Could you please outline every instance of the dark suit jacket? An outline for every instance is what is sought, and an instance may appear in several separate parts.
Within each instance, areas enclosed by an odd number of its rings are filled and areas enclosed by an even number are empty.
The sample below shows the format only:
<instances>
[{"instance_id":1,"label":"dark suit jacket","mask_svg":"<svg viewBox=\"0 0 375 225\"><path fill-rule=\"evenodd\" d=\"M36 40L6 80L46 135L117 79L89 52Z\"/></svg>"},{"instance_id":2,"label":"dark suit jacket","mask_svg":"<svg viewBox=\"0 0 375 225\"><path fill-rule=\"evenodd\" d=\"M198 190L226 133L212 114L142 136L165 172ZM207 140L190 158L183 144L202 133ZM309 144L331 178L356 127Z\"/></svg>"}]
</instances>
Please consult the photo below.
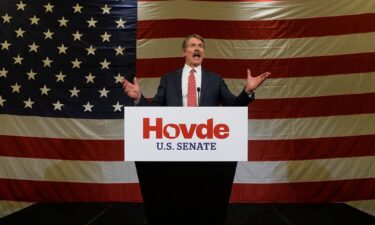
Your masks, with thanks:
<instances>
[{"instance_id":1,"label":"dark suit jacket","mask_svg":"<svg viewBox=\"0 0 375 225\"><path fill-rule=\"evenodd\" d=\"M253 97L249 97L247 93L243 91L237 96L233 95L228 88L221 76L204 70L202 68L202 74L201 91L199 99L199 106L216 106L220 105L227 106L245 106L255 99ZM182 93L182 69L177 70L177 71L167 74L161 78L159 87L155 96L152 102L147 101L147 99L142 96L137 106L183 106Z\"/></svg>"}]
</instances>

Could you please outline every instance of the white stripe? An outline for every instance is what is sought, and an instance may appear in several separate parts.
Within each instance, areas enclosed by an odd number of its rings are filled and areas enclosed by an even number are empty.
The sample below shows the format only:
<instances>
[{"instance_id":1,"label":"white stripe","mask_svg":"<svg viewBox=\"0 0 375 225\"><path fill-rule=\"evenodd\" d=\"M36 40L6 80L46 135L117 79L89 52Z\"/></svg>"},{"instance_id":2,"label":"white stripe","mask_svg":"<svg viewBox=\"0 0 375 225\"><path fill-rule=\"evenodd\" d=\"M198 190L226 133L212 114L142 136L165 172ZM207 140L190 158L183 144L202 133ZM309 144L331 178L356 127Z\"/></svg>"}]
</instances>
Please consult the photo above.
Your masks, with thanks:
<instances>
[{"instance_id":1,"label":"white stripe","mask_svg":"<svg viewBox=\"0 0 375 225\"><path fill-rule=\"evenodd\" d=\"M0 116L0 125L1 123L0 135L10 135L17 136L38 137L60 138L75 139L91 139L95 140L99 139L106 140L123 140L123 120L117 119L110 120L98 119L77 119L57 118L26 116L17 116L2 114Z\"/></svg>"},{"instance_id":2,"label":"white stripe","mask_svg":"<svg viewBox=\"0 0 375 225\"><path fill-rule=\"evenodd\" d=\"M355 158L322 159L316 160L263 162L242 162L238 164L237 173L235 179L235 183L280 183L335 180L356 179L375 177L375 157L359 157ZM135 167L133 163L115 162L95 162L39 159L4 157L0 157L0 163L3 167L0 171L0 177L14 179L40 181L44 180L60 182L101 183L137 183L138 181Z\"/></svg>"},{"instance_id":3,"label":"white stripe","mask_svg":"<svg viewBox=\"0 0 375 225\"><path fill-rule=\"evenodd\" d=\"M325 17L370 13L375 12L375 2L367 0L336 0L332 1L322 0L307 1L303 0L295 0L268 2L213 2L178 0L180 1L138 1L138 20L152 20L175 19L219 20L241 20L245 21L252 20L278 20Z\"/></svg>"},{"instance_id":4,"label":"white stripe","mask_svg":"<svg viewBox=\"0 0 375 225\"><path fill-rule=\"evenodd\" d=\"M205 41L206 49L205 53L207 58L218 59L267 59L290 58L328 56L371 52L375 52L375 42L371 41L375 39L375 32L366 33L330 36L305 38L280 39L262 40L229 40L207 39ZM145 39L137 40L137 59L161 58L182 57L181 43L183 42L183 38L165 38L161 39Z\"/></svg>"},{"instance_id":5,"label":"white stripe","mask_svg":"<svg viewBox=\"0 0 375 225\"><path fill-rule=\"evenodd\" d=\"M234 183L253 183L257 184L262 183L284 183L305 182L324 181L341 180L358 179L371 178L375 177L375 156L370 157L341 158L331 159L307 160L294 161L250 162L238 162Z\"/></svg>"},{"instance_id":6,"label":"white stripe","mask_svg":"<svg viewBox=\"0 0 375 225\"><path fill-rule=\"evenodd\" d=\"M302 118L290 119L250 119L248 125L249 129L248 136L248 140L272 140L295 139L331 137L339 137L363 135L370 135L375 134L375 114L360 114L356 115L333 116L323 117Z\"/></svg>"},{"instance_id":7,"label":"white stripe","mask_svg":"<svg viewBox=\"0 0 375 225\"><path fill-rule=\"evenodd\" d=\"M344 202L347 204L351 206L369 214L370 215L375 216L375 200L362 200L360 201L356 201Z\"/></svg>"},{"instance_id":8,"label":"white stripe","mask_svg":"<svg viewBox=\"0 0 375 225\"><path fill-rule=\"evenodd\" d=\"M247 127L249 127L249 140L301 139L300 138L341 137L341 136L371 135L371 134L375 134L375 126L372 125L375 124L375 114L359 114L360 115L328 116L329 117L293 118L293 119L250 119ZM110 124L108 127L102 127L93 122L92 123L85 123L78 128L71 134L68 132L71 129L70 126L76 125L78 122L71 119L60 119L57 127L56 121L51 118L29 117L29 116L9 116L9 115L0 115L0 123L5 128L0 130L0 135L27 136L30 137L95 139L92 135L86 135L97 132L104 136L95 136L101 139L123 140L123 120L99 120L96 122L105 124L105 123ZM105 135L103 135L103 129L106 129ZM114 128L110 129L111 124L114 125ZM24 127L20 128L19 123ZM66 132L60 132L65 129ZM17 123L14 123L12 121L17 121Z\"/></svg>"},{"instance_id":9,"label":"white stripe","mask_svg":"<svg viewBox=\"0 0 375 225\"><path fill-rule=\"evenodd\" d=\"M272 76L256 90L256 99L267 99L290 98L315 97L355 94L374 93L375 91L375 72L369 73L360 73L340 75L293 78L272 78ZM139 80L143 95L149 98L153 98L156 93L161 78L140 78ZM242 91L246 81L245 79L225 79L225 81L231 91L237 96ZM241 76L246 77L246 71ZM258 75L257 73L252 76Z\"/></svg>"},{"instance_id":10,"label":"white stripe","mask_svg":"<svg viewBox=\"0 0 375 225\"><path fill-rule=\"evenodd\" d=\"M26 202L10 201L6 201L0 200L0 218L1 218L16 212L29 206L33 205L35 203L30 202Z\"/></svg>"},{"instance_id":11,"label":"white stripe","mask_svg":"<svg viewBox=\"0 0 375 225\"><path fill-rule=\"evenodd\" d=\"M46 159L25 158L7 157L0 157L0 163L1 167L0 174L0 178L6 178L37 181L42 180L61 182L97 183L137 183L138 181L134 163L132 162L123 162L121 161L117 162L111 161L107 162L89 161L58 160Z\"/></svg>"}]
</instances>

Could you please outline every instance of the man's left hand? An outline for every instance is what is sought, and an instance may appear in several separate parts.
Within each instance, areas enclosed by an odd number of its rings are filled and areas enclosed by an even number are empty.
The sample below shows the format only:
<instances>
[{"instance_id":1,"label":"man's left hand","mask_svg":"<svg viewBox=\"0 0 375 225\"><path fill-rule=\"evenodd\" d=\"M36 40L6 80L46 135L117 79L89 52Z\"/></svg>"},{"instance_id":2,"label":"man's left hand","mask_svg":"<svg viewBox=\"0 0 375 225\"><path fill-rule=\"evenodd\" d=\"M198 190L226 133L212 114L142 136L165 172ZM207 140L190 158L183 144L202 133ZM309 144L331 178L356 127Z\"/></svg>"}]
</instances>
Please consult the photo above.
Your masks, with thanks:
<instances>
[{"instance_id":1,"label":"man's left hand","mask_svg":"<svg viewBox=\"0 0 375 225\"><path fill-rule=\"evenodd\" d=\"M270 72L266 72L254 77L251 74L251 73L250 69L247 69L247 81L245 89L246 92L249 93L253 91L261 85L267 78L267 77L272 74Z\"/></svg>"}]
</instances>

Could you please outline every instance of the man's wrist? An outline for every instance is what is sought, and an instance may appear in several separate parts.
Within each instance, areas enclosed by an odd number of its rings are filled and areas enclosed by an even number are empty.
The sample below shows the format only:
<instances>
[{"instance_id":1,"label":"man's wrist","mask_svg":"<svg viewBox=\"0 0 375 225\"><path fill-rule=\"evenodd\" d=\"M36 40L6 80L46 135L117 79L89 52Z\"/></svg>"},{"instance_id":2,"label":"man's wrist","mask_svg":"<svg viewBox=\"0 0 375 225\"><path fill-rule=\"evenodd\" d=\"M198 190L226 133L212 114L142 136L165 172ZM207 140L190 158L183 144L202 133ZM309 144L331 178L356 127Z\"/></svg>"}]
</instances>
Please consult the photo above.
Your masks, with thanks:
<instances>
[{"instance_id":1,"label":"man's wrist","mask_svg":"<svg viewBox=\"0 0 375 225\"><path fill-rule=\"evenodd\" d=\"M254 99L255 98L255 94L253 90L250 90L252 91L245 89L247 88L244 88L244 92L246 93L249 98Z\"/></svg>"}]
</instances>

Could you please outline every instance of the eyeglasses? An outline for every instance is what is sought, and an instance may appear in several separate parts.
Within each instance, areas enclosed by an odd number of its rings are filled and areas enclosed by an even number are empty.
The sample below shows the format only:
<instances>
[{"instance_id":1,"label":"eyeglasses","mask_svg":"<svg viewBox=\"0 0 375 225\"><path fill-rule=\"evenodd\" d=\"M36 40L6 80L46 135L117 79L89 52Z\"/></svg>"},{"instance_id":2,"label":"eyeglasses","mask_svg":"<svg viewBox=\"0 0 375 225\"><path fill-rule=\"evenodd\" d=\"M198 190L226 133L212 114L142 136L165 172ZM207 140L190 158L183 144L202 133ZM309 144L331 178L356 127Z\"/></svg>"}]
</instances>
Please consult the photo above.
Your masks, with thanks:
<instances>
[{"instance_id":1,"label":"eyeglasses","mask_svg":"<svg viewBox=\"0 0 375 225\"><path fill-rule=\"evenodd\" d=\"M189 44L188 43L187 48L195 48L204 49L205 45L204 47L204 44Z\"/></svg>"}]
</instances>

